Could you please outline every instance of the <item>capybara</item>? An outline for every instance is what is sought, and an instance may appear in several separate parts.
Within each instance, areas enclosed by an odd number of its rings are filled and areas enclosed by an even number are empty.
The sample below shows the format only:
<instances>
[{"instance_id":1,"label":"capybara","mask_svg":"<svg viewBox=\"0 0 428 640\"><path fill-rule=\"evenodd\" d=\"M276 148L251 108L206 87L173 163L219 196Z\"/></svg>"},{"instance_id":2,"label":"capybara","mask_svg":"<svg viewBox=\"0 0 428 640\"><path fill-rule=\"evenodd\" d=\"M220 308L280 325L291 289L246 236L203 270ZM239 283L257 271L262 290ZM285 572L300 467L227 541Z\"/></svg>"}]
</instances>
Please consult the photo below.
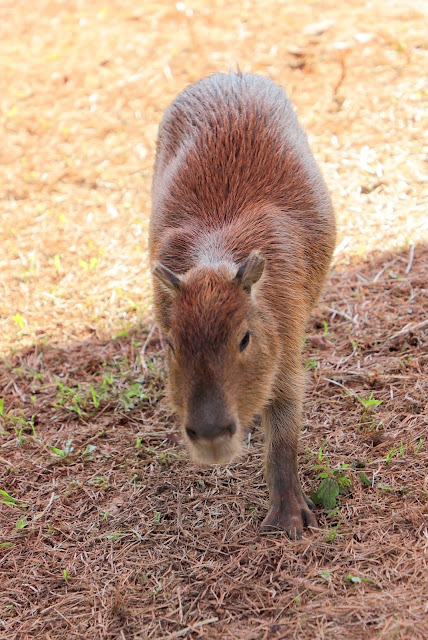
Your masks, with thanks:
<instances>
[{"instance_id":1,"label":"capybara","mask_svg":"<svg viewBox=\"0 0 428 640\"><path fill-rule=\"evenodd\" d=\"M316 526L316 519L298 478L297 453L301 421L304 380L300 352L309 315L323 288L335 243L335 222L330 197L285 90L266 77L234 72L213 74L184 89L166 110L159 128L152 192L152 211L149 243L153 277L155 315L167 345L170 400L180 419L185 439L194 460L206 464L228 463L239 453L244 434L256 415L261 417L265 433L266 475L271 503L261 529L283 529L293 538L301 536L304 525Z\"/></svg>"}]
</instances>

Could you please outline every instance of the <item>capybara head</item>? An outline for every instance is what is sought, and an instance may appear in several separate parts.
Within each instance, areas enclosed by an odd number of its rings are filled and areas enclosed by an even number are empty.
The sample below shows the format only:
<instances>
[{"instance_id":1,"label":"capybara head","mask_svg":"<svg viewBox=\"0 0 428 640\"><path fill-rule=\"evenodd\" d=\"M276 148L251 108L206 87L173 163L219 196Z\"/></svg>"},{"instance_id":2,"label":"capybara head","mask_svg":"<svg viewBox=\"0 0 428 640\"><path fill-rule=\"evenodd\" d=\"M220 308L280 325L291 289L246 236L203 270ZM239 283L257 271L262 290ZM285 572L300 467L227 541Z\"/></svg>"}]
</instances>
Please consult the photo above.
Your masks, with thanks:
<instances>
[{"instance_id":1,"label":"capybara head","mask_svg":"<svg viewBox=\"0 0 428 640\"><path fill-rule=\"evenodd\" d=\"M263 297L257 294L262 285L265 260L253 251L240 266L229 263L194 267L183 275L177 275L158 262L153 272L162 284L162 327L168 346L169 392L172 403L180 418L184 434L193 458L199 462L210 464L229 462L240 450L244 429L255 415L269 399L278 361L278 339L273 318L263 303Z\"/></svg>"}]
</instances>

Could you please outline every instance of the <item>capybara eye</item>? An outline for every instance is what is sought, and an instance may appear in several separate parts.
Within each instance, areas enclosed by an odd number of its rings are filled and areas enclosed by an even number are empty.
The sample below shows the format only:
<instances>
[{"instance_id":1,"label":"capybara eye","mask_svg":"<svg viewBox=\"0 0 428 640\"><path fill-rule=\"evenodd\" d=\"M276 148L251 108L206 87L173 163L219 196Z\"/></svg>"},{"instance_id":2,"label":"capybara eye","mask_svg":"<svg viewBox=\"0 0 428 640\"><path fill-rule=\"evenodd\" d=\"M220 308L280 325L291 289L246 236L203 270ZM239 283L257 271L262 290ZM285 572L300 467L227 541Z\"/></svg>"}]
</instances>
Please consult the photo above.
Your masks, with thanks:
<instances>
[{"instance_id":1,"label":"capybara eye","mask_svg":"<svg viewBox=\"0 0 428 640\"><path fill-rule=\"evenodd\" d=\"M250 333L248 330L242 339L239 346L239 350L242 352L248 345L250 340Z\"/></svg>"}]
</instances>

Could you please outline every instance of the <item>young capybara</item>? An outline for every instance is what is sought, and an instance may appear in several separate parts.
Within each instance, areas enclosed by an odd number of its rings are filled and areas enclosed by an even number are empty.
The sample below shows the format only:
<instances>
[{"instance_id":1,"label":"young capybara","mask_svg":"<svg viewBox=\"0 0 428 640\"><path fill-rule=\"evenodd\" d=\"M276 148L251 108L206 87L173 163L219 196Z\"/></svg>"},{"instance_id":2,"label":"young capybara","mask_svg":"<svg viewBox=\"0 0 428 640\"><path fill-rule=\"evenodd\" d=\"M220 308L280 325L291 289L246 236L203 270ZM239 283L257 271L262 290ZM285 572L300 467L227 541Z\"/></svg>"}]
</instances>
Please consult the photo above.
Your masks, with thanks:
<instances>
[{"instance_id":1,"label":"young capybara","mask_svg":"<svg viewBox=\"0 0 428 640\"><path fill-rule=\"evenodd\" d=\"M244 432L257 414L262 418L266 442L266 475L271 504L261 528L285 530L292 538L300 537L304 525L317 526L309 500L303 493L297 472L297 453L302 411L303 379L301 348L305 328L311 309L322 291L335 243L335 224L331 201L303 131L284 90L267 78L245 73L215 74L186 88L166 110L159 129L152 193L153 200L149 242L153 273L155 314L168 346L169 396L182 424L184 436L194 460L207 464L228 463L240 450Z\"/></svg>"}]
</instances>

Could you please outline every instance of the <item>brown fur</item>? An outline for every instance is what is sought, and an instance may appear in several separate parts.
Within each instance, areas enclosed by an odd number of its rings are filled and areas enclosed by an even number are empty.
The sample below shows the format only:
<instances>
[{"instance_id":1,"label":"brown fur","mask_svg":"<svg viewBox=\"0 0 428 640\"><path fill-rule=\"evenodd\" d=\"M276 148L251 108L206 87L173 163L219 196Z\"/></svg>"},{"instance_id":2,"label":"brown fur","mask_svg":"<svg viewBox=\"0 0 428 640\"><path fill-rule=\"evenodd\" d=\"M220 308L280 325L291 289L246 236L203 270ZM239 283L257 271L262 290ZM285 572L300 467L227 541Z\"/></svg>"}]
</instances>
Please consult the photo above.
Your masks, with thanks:
<instances>
[{"instance_id":1,"label":"brown fur","mask_svg":"<svg viewBox=\"0 0 428 640\"><path fill-rule=\"evenodd\" d=\"M297 450L302 408L303 379L300 350L307 318L323 287L335 242L335 227L330 198L285 91L267 78L248 74L215 74L185 89L167 109L160 126L153 184L153 208L150 232L150 251L154 274L153 282L156 317L170 345L168 352L170 398L180 418L193 457L204 463L228 462L239 450L244 430L259 413L266 432L266 473L270 496L270 509L262 526L284 529L293 537L300 536L304 524L316 525L297 476Z\"/></svg>"}]
</instances>

